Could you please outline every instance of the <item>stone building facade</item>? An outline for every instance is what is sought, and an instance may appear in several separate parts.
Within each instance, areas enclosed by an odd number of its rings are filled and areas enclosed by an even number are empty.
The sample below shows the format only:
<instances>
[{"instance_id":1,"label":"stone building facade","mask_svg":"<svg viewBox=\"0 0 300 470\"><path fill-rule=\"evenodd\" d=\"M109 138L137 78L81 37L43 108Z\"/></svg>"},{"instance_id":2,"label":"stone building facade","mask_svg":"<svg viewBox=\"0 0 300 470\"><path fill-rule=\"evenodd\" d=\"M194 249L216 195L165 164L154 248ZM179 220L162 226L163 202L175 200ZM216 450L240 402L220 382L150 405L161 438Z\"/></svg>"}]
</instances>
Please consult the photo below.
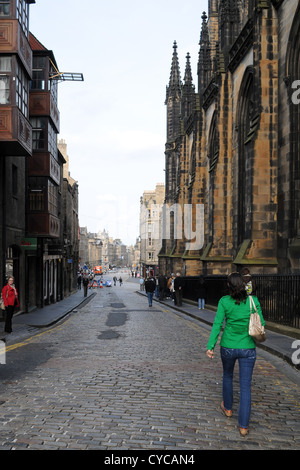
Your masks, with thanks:
<instances>
[{"instance_id":1,"label":"stone building facade","mask_svg":"<svg viewBox=\"0 0 300 470\"><path fill-rule=\"evenodd\" d=\"M162 244L161 223L162 211L164 203L165 193L165 185L159 182L156 186L155 190L150 190L144 191L143 195L140 200L140 251L141 271L144 277L150 271L156 275L159 271L159 262L158 257Z\"/></svg>"},{"instance_id":2,"label":"stone building facade","mask_svg":"<svg viewBox=\"0 0 300 470\"><path fill-rule=\"evenodd\" d=\"M69 190L63 177L63 167L66 162L57 145L57 136L60 131L60 117L57 92L58 84L57 73L58 67L53 52L45 47L29 30L29 10L36 0L11 0L0 2L0 244L1 248L0 265L0 289L6 284L8 276L14 276L20 302L20 311L25 312L62 300L72 289L66 279L64 268L73 255L64 243L64 239L71 239L69 231L67 194ZM73 224L72 230L78 232Z\"/></svg>"},{"instance_id":3,"label":"stone building facade","mask_svg":"<svg viewBox=\"0 0 300 470\"><path fill-rule=\"evenodd\" d=\"M58 148L62 155L65 161L63 168L63 208L62 213L63 217L62 226L64 251L63 266L63 276L64 296L68 296L72 292L77 291L77 277L79 261L79 240L80 236L79 231L78 208L79 202L79 190L78 183L71 175L69 169L69 157L65 140L61 139L58 142Z\"/></svg>"},{"instance_id":4,"label":"stone building facade","mask_svg":"<svg viewBox=\"0 0 300 470\"><path fill-rule=\"evenodd\" d=\"M187 57L183 83L181 79L176 41L174 47L170 78L166 96L167 120L167 140L165 149L166 171L166 202L169 206L191 204L193 209L193 227L197 226L196 205L204 207L204 238L202 248L188 251L185 237L177 238L172 233L169 239L164 240L160 256L161 270L167 273L180 269L185 275L212 274L226 274L247 265L253 273L294 273L300 271L300 121L299 117L300 77L299 55L300 49L300 6L298 0L208 0L208 15L203 12L198 63L198 81L197 92L192 79L189 53Z\"/></svg>"},{"instance_id":5,"label":"stone building facade","mask_svg":"<svg viewBox=\"0 0 300 470\"><path fill-rule=\"evenodd\" d=\"M96 266L102 266L103 273L107 272L110 268L118 266L127 266L131 265L132 256L130 255L131 247L127 247L122 241L121 239L113 239L105 229L96 233L88 232L87 227L80 227L79 259L80 268L87 267L92 270Z\"/></svg>"}]
</instances>

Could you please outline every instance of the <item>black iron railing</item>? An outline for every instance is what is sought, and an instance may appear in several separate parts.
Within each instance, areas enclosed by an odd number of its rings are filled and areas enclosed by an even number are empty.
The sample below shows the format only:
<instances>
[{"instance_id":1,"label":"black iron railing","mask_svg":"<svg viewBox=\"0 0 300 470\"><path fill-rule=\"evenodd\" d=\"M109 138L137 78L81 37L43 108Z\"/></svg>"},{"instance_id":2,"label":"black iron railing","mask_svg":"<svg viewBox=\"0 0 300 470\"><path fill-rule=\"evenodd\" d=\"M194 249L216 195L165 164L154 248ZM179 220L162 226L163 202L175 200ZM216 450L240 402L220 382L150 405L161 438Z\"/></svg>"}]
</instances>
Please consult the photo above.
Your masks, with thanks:
<instances>
[{"instance_id":1,"label":"black iron railing","mask_svg":"<svg viewBox=\"0 0 300 470\"><path fill-rule=\"evenodd\" d=\"M296 328L300 328L300 275L255 275L253 277L256 283L257 295L261 304L265 319L276 323Z\"/></svg>"},{"instance_id":2,"label":"black iron railing","mask_svg":"<svg viewBox=\"0 0 300 470\"><path fill-rule=\"evenodd\" d=\"M300 275L253 275L253 279L256 287L256 293L261 304L264 317L266 320L287 326L300 329ZM227 276L219 276L209 276L205 277L206 291L206 304L216 307L220 298L224 295L228 295L227 282ZM197 284L200 277L185 277L184 298L195 301L197 300Z\"/></svg>"}]
</instances>

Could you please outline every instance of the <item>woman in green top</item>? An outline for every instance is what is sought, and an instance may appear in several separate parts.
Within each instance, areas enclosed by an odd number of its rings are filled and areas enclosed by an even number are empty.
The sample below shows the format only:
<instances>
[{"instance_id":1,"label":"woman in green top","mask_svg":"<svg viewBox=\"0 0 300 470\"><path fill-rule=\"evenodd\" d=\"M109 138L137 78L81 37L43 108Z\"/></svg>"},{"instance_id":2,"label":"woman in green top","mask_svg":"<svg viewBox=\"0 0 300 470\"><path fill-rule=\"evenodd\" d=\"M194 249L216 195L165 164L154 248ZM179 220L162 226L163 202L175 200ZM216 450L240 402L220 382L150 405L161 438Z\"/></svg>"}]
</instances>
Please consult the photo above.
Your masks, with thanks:
<instances>
[{"instance_id":1,"label":"woman in green top","mask_svg":"<svg viewBox=\"0 0 300 470\"><path fill-rule=\"evenodd\" d=\"M252 375L256 357L256 345L254 340L248 333L250 314L250 300L245 289L245 284L240 273L233 273L228 276L228 284L230 295L225 296L220 299L215 319L207 346L207 357L214 358L214 348L216 344L225 318L226 322L220 343L221 349L221 356L223 367L223 400L221 407L226 416L232 416L233 390L233 376L234 366L237 359L239 363L240 395L240 402L238 419L240 434L244 436L248 433L248 427L251 409L251 387ZM256 306L264 326L265 324L257 297L253 297Z\"/></svg>"}]
</instances>

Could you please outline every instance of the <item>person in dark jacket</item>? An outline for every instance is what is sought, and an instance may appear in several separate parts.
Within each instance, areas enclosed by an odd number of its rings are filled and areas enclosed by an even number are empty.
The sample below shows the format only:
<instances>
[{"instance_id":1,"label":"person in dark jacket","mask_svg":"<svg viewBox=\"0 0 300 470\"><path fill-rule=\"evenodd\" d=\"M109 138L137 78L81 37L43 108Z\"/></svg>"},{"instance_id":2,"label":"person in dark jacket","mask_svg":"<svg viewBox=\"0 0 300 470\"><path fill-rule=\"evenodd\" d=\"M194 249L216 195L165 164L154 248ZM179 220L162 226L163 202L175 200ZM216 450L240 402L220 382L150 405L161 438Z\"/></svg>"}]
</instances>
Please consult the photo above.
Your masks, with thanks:
<instances>
[{"instance_id":1,"label":"person in dark jacket","mask_svg":"<svg viewBox=\"0 0 300 470\"><path fill-rule=\"evenodd\" d=\"M2 289L2 297L5 307L5 333L12 333L12 319L15 307L19 307L18 294L14 284L14 278L11 276L9 276L7 285Z\"/></svg>"},{"instance_id":2,"label":"person in dark jacket","mask_svg":"<svg viewBox=\"0 0 300 470\"><path fill-rule=\"evenodd\" d=\"M164 300L165 296L165 294L167 286L167 281L166 276L165 276L161 274L159 277L158 284L159 282L159 300Z\"/></svg>"},{"instance_id":3,"label":"person in dark jacket","mask_svg":"<svg viewBox=\"0 0 300 470\"><path fill-rule=\"evenodd\" d=\"M84 297L88 296L87 295L87 292L88 288L89 280L87 276L88 275L84 275L82 283L83 284L84 292Z\"/></svg>"},{"instance_id":4,"label":"person in dark jacket","mask_svg":"<svg viewBox=\"0 0 300 470\"><path fill-rule=\"evenodd\" d=\"M77 281L78 289L81 289L82 280L82 276L80 272L78 274Z\"/></svg>"},{"instance_id":5,"label":"person in dark jacket","mask_svg":"<svg viewBox=\"0 0 300 470\"><path fill-rule=\"evenodd\" d=\"M147 294L149 307L153 307L152 306L153 295L156 287L156 282L152 275L149 275L145 282L145 290Z\"/></svg>"},{"instance_id":6,"label":"person in dark jacket","mask_svg":"<svg viewBox=\"0 0 300 470\"><path fill-rule=\"evenodd\" d=\"M197 291L198 305L198 309L203 309L205 308L206 292L206 284L203 276L201 275L198 282L197 287Z\"/></svg>"},{"instance_id":7,"label":"person in dark jacket","mask_svg":"<svg viewBox=\"0 0 300 470\"><path fill-rule=\"evenodd\" d=\"M175 305L182 306L182 299L183 293L184 281L179 272L177 272L174 281L175 302Z\"/></svg>"}]
</instances>

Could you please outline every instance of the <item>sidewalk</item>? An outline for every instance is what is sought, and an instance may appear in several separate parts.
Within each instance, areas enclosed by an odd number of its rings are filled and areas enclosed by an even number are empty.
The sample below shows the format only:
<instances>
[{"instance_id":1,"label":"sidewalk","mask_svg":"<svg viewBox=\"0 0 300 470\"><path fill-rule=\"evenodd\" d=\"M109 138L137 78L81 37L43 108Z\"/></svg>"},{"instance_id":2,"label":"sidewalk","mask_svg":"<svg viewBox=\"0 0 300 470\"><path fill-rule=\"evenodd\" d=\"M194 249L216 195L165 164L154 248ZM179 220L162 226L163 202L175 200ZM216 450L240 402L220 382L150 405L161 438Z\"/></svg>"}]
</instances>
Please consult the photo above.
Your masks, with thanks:
<instances>
[{"instance_id":1,"label":"sidewalk","mask_svg":"<svg viewBox=\"0 0 300 470\"><path fill-rule=\"evenodd\" d=\"M42 327L48 327L57 322L73 310L82 306L91 300L96 293L94 289L88 289L87 297L84 297L83 288L63 300L40 309L36 309L31 312L13 316L13 326L22 325L39 328Z\"/></svg>"},{"instance_id":2,"label":"sidewalk","mask_svg":"<svg viewBox=\"0 0 300 470\"><path fill-rule=\"evenodd\" d=\"M274 332L265 326L267 338L264 343L257 343L257 347L258 347L275 355L284 360L297 369L300 370L300 364L297 365L292 362L292 356L300 347L300 340L288 335L283 332ZM170 298L163 301L159 301L154 296L153 300L158 302L185 314L207 325L212 326L217 312L206 308L203 310L199 310L196 305L192 305L185 302L178 308ZM296 341L298 341L297 346L292 349L292 344ZM140 294L146 296L145 291L136 291ZM297 355L299 361L299 352Z\"/></svg>"}]
</instances>

